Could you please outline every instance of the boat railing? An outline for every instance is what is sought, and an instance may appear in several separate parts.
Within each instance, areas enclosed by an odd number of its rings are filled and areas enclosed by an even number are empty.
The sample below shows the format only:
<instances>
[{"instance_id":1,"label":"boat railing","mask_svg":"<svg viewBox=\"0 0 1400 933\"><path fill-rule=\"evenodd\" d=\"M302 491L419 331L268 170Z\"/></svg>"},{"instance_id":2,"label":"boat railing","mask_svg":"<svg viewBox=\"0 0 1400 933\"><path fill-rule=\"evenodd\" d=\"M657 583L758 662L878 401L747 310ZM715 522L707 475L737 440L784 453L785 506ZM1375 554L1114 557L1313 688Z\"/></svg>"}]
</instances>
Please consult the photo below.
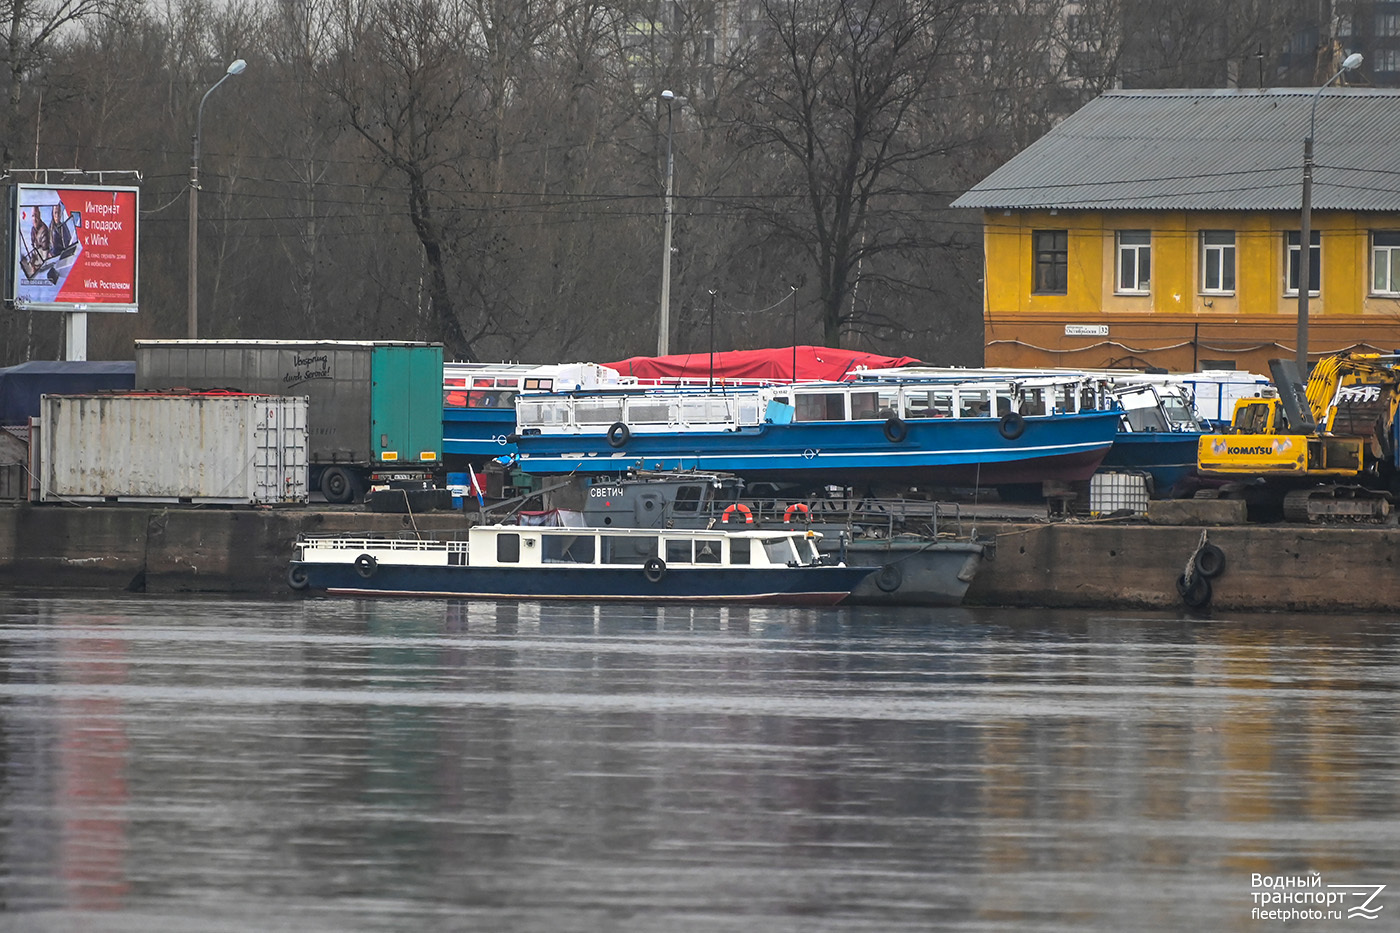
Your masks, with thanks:
<instances>
[{"instance_id":1,"label":"boat railing","mask_svg":"<svg viewBox=\"0 0 1400 933\"><path fill-rule=\"evenodd\" d=\"M912 498L838 497L813 496L805 499L745 497L738 502L713 502L707 510L682 509L675 503L666 503L665 518L669 521L688 521L704 518L718 526L742 527L750 522L769 527L780 525L798 529L809 526L840 526L849 533L858 532L866 536L894 538L898 534L914 534L930 537L965 537L963 514L959 504Z\"/></svg>"},{"instance_id":2,"label":"boat railing","mask_svg":"<svg viewBox=\"0 0 1400 933\"><path fill-rule=\"evenodd\" d=\"M465 532L448 531L444 532L434 531L432 537L416 536L409 532L395 533L303 534L298 536L297 543L304 547L314 547L333 544L336 548L386 551L466 550L467 544Z\"/></svg>"}]
</instances>

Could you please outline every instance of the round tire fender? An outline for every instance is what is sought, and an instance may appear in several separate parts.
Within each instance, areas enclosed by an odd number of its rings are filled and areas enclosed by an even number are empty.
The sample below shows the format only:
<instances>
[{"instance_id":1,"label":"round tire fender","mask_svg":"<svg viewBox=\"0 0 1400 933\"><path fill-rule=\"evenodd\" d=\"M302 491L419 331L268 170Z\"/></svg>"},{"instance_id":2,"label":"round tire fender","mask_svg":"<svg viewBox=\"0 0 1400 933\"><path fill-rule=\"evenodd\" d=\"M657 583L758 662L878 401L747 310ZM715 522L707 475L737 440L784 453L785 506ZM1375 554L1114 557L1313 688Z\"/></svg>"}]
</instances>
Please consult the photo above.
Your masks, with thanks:
<instances>
[{"instance_id":1,"label":"round tire fender","mask_svg":"<svg viewBox=\"0 0 1400 933\"><path fill-rule=\"evenodd\" d=\"M1213 579L1223 573L1227 563L1224 551L1216 545L1207 543L1196 552L1194 559L1197 572L1204 577Z\"/></svg>"},{"instance_id":2,"label":"round tire fender","mask_svg":"<svg viewBox=\"0 0 1400 933\"><path fill-rule=\"evenodd\" d=\"M1205 575L1197 573L1193 575L1192 581L1188 584L1185 573L1178 575L1176 583L1177 590L1183 601L1189 607L1195 609L1203 608L1210 603L1212 596L1212 589L1210 581Z\"/></svg>"},{"instance_id":3,"label":"round tire fender","mask_svg":"<svg viewBox=\"0 0 1400 933\"><path fill-rule=\"evenodd\" d=\"M626 445L630 439L631 435L630 430L626 424L619 421L610 426L607 432L606 437L608 444L614 448L620 448Z\"/></svg>"},{"instance_id":4,"label":"round tire fender","mask_svg":"<svg viewBox=\"0 0 1400 933\"><path fill-rule=\"evenodd\" d=\"M893 415L884 422L883 431L886 438L893 443L899 443L905 440L908 434L908 425L900 418L896 415Z\"/></svg>"},{"instance_id":5,"label":"round tire fender","mask_svg":"<svg viewBox=\"0 0 1400 933\"><path fill-rule=\"evenodd\" d=\"M892 593L898 590L904 581L904 573L897 563L883 565L874 575L874 581L877 588L886 593Z\"/></svg>"},{"instance_id":6,"label":"round tire fender","mask_svg":"<svg viewBox=\"0 0 1400 933\"><path fill-rule=\"evenodd\" d=\"M305 590L309 584L309 578L307 570L303 565L298 564L294 564L289 567L287 575L287 582L292 589L298 591Z\"/></svg>"},{"instance_id":7,"label":"round tire fender","mask_svg":"<svg viewBox=\"0 0 1400 933\"><path fill-rule=\"evenodd\" d=\"M354 562L354 568L358 575L367 579L374 575L377 570L377 561L375 557L367 553L358 556Z\"/></svg>"},{"instance_id":8,"label":"round tire fender","mask_svg":"<svg viewBox=\"0 0 1400 933\"><path fill-rule=\"evenodd\" d=\"M998 429L1000 433L1005 439L1012 440L1018 439L1024 433L1026 425L1024 417L1018 412L1012 411L1003 415L999 422Z\"/></svg>"},{"instance_id":9,"label":"round tire fender","mask_svg":"<svg viewBox=\"0 0 1400 933\"><path fill-rule=\"evenodd\" d=\"M647 580L652 583L658 583L662 580L666 573L667 569L665 562L658 557L652 557L647 560L643 566L643 571Z\"/></svg>"}]
</instances>

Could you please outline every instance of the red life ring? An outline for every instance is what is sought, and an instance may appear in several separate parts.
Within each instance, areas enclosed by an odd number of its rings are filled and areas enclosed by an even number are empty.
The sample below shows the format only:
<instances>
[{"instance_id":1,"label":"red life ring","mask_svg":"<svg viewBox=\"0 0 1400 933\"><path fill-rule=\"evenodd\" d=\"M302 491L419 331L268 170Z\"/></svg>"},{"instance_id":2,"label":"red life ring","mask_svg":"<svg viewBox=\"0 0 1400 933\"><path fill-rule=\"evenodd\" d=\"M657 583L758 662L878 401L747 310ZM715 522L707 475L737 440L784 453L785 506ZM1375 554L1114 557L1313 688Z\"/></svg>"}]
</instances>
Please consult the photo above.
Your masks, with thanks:
<instances>
[{"instance_id":1,"label":"red life ring","mask_svg":"<svg viewBox=\"0 0 1400 933\"><path fill-rule=\"evenodd\" d=\"M810 510L808 506L804 503L799 502L791 505L784 511L784 523L789 525L792 521L794 516L800 514L804 520L810 520L809 516Z\"/></svg>"},{"instance_id":2,"label":"red life ring","mask_svg":"<svg viewBox=\"0 0 1400 933\"><path fill-rule=\"evenodd\" d=\"M722 512L721 523L729 523L732 515L736 513L743 515L743 523L750 525L753 521L752 513L749 507L741 503L736 503L729 506Z\"/></svg>"}]
</instances>

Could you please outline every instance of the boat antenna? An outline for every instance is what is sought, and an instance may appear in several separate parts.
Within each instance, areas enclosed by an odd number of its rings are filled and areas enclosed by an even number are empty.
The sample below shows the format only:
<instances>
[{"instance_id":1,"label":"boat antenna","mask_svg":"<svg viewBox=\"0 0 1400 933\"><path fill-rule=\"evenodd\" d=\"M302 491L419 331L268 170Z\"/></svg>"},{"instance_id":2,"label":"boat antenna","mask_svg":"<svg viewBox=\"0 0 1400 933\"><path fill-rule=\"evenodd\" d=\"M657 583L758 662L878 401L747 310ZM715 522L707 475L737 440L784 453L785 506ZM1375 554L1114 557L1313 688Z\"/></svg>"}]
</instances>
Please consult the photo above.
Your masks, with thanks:
<instances>
[{"instance_id":1,"label":"boat antenna","mask_svg":"<svg viewBox=\"0 0 1400 933\"><path fill-rule=\"evenodd\" d=\"M709 384L708 388L712 390L714 386L714 366L715 344L714 338L715 318L715 310L716 290L710 288L709 293L710 298L709 321L710 355L709 353Z\"/></svg>"}]
</instances>

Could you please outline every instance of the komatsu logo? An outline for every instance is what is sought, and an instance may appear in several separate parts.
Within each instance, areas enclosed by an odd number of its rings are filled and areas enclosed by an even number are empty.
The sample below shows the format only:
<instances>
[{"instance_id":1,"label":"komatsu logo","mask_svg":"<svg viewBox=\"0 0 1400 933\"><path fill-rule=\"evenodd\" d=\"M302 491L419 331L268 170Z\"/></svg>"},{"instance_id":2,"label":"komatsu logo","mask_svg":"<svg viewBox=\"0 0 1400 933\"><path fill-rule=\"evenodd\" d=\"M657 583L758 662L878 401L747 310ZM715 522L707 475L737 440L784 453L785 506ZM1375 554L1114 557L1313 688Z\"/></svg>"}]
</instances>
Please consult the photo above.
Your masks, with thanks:
<instances>
[{"instance_id":1,"label":"komatsu logo","mask_svg":"<svg viewBox=\"0 0 1400 933\"><path fill-rule=\"evenodd\" d=\"M1242 456L1254 456L1271 455L1274 451L1272 444L1262 446L1231 446L1227 448L1227 452L1231 455Z\"/></svg>"}]
</instances>

